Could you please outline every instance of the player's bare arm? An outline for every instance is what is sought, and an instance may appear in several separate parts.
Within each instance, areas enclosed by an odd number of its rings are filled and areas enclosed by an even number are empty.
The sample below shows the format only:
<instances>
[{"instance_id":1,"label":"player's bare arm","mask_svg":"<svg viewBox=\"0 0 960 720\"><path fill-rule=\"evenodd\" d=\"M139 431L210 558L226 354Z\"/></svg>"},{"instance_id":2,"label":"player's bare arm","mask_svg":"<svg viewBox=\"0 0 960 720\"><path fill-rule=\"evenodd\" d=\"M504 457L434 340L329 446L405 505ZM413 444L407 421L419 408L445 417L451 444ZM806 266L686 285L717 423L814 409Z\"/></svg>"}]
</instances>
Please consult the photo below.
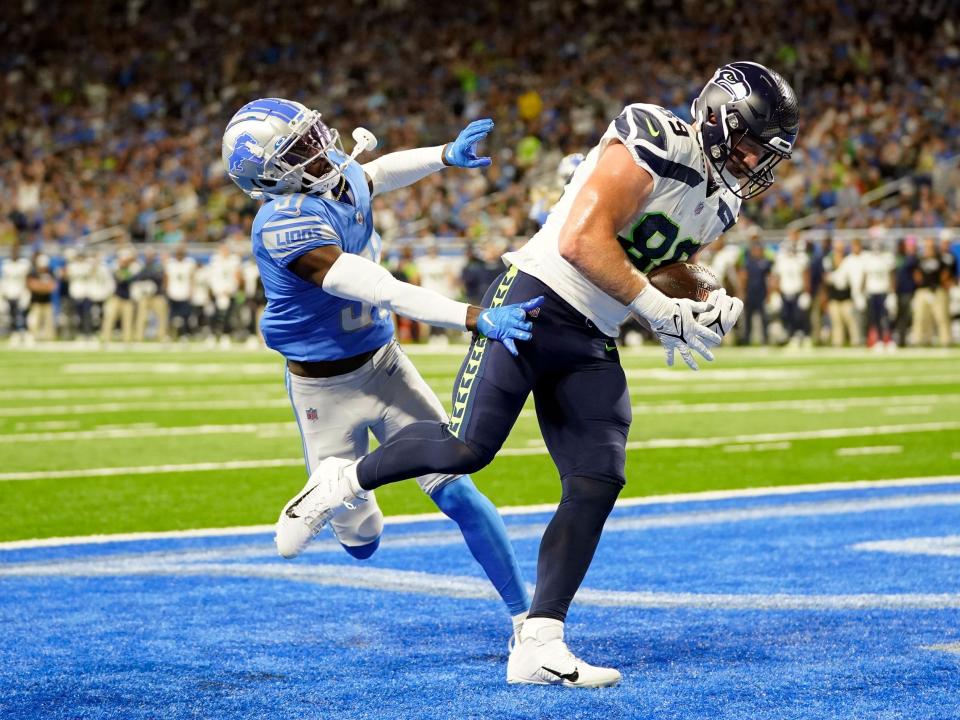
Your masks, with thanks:
<instances>
[{"instance_id":1,"label":"player's bare arm","mask_svg":"<svg viewBox=\"0 0 960 720\"><path fill-rule=\"evenodd\" d=\"M714 359L706 344L720 344L721 337L696 321L694 314L708 310L711 305L683 300L672 300L651 285L643 274L633 266L617 240L617 233L645 203L653 188L653 176L636 164L625 146L613 141L604 151L591 175L576 197L568 219L561 230L558 245L561 256L578 270L584 277L646 321L664 346L668 365L672 365L675 348L691 369L698 369L690 351L694 349L707 360Z\"/></svg>"},{"instance_id":2,"label":"player's bare arm","mask_svg":"<svg viewBox=\"0 0 960 720\"><path fill-rule=\"evenodd\" d=\"M617 232L645 202L653 187L653 177L637 165L624 145L613 141L603 152L594 171L576 197L569 216L560 233L559 244L560 255L596 286L624 305L629 305L648 284L644 275L634 268L617 240Z\"/></svg>"}]
</instances>

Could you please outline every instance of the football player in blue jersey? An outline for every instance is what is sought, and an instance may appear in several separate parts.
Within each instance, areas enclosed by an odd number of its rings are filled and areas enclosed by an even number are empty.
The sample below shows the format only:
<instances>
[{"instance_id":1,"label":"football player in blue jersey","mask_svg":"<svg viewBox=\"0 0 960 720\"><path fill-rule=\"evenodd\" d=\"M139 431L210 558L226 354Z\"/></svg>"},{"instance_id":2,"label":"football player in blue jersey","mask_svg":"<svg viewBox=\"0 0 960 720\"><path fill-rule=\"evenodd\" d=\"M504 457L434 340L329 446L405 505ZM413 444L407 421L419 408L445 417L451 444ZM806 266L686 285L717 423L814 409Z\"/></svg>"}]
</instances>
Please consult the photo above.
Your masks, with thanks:
<instances>
[{"instance_id":1,"label":"football player in blue jersey","mask_svg":"<svg viewBox=\"0 0 960 720\"><path fill-rule=\"evenodd\" d=\"M531 393L544 441L560 475L562 499L541 540L535 592L530 611L507 663L507 682L596 687L617 684L621 674L614 668L593 666L571 653L564 641L564 622L571 602L589 566L606 520L625 481L626 440L632 417L629 390L614 341L621 324L632 315L646 321L665 349L668 365L677 353L694 370L693 350L711 361L711 350L735 324L743 305L718 288L705 303L669 298L648 282L645 274L657 266L687 259L735 224L742 201L760 194L774 182L773 167L790 157L799 129L798 101L791 87L779 74L754 62L732 62L718 69L693 104L690 123L659 106L643 103L627 104L579 166L538 233L522 248L505 256L510 268L487 294L503 303L545 295L535 337L514 357L495 344L474 342L459 375L450 423L413 423L359 462L328 457L315 474L316 484L302 505L318 525L336 520L346 504L361 502L372 489L426 472L474 472L490 462L502 445Z\"/></svg>"},{"instance_id":2,"label":"football player in blue jersey","mask_svg":"<svg viewBox=\"0 0 960 720\"><path fill-rule=\"evenodd\" d=\"M380 265L381 240L373 225L371 198L412 183L447 166L474 168L489 165L491 159L476 156L476 146L493 128L492 120L474 120L448 145L394 152L362 165L354 161L359 153L376 146L374 135L359 127L354 133L356 145L351 155L344 153L337 131L324 123L319 113L291 100L268 98L246 104L229 121L222 142L222 160L232 180L250 196L264 200L252 227L252 246L268 301L260 325L266 344L287 359L286 386L301 434L308 477L329 455L358 458L367 452L369 431L384 445L403 427L419 420L448 421L441 404L395 341L391 311L434 326L472 331L480 341L498 340L511 355L517 353L516 341L530 340L532 325L526 314L539 306L542 298L505 306L500 298L487 309L458 302L434 292L398 281ZM458 524L469 548L508 607L516 631L525 616L530 602L503 520L489 501L464 473L427 473L417 478L422 488L443 512ZM372 492L330 522L336 538L354 558L369 558L378 547L384 520ZM283 557L297 556L317 530L314 517L299 504L315 481L309 478L306 487L285 506L278 519L276 545Z\"/></svg>"}]
</instances>

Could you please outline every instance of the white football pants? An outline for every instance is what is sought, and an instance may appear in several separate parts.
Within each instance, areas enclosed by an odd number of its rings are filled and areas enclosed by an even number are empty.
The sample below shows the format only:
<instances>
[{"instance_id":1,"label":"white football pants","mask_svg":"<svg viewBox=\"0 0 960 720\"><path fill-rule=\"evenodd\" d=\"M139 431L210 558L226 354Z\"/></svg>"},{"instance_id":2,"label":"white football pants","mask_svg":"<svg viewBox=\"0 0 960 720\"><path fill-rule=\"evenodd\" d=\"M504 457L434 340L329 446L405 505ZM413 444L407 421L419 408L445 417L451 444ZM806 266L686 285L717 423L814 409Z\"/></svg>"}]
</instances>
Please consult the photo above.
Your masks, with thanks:
<instances>
[{"instance_id":1,"label":"white football pants","mask_svg":"<svg viewBox=\"0 0 960 720\"><path fill-rule=\"evenodd\" d=\"M413 422L429 420L447 422L447 416L440 402L395 340L377 351L371 359L356 371L329 378L305 378L286 372L286 384L301 435L308 476L321 459L331 456L355 459L368 453L370 431L381 444L389 441L398 430ZM341 544L352 547L369 544L382 533L383 517L372 491L368 501L338 515L330 524ZM430 495L458 475L431 474L416 479L422 489Z\"/></svg>"}]
</instances>

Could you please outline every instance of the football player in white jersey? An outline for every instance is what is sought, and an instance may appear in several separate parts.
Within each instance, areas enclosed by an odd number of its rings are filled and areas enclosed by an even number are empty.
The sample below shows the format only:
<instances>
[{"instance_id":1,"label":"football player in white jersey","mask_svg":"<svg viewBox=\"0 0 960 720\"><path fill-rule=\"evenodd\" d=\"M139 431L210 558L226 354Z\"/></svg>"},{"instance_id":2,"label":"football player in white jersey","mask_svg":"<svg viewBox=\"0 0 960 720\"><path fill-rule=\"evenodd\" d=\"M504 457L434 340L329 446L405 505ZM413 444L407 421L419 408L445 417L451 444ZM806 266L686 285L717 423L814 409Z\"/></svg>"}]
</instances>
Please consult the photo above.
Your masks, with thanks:
<instances>
[{"instance_id":1,"label":"football player in white jersey","mask_svg":"<svg viewBox=\"0 0 960 720\"><path fill-rule=\"evenodd\" d=\"M372 489L425 472L474 472L489 463L504 442L530 393L534 396L540 429L563 485L560 504L541 541L535 597L507 666L507 682L597 687L617 684L621 675L616 669L591 666L571 653L563 641L563 625L570 603L590 564L605 521L625 480L625 446L632 413L628 388L613 339L631 313L646 321L665 348L669 365L676 351L694 369L693 349L707 359L740 314L742 303L717 290L706 304L668 298L648 283L644 273L661 264L685 260L735 223L742 199L754 197L773 183L773 166L790 156L800 123L795 92L780 75L756 63L735 62L718 69L693 104L693 123L687 123L660 106L629 104L583 161L541 230L519 251L504 256L511 267L487 293L494 305L544 295L534 338L512 356L499 346L475 340L461 369L450 423L414 423L359 462L330 458L313 474L317 485L304 497L304 511L311 514L311 530L337 518L345 505L360 503Z\"/></svg>"}]
</instances>

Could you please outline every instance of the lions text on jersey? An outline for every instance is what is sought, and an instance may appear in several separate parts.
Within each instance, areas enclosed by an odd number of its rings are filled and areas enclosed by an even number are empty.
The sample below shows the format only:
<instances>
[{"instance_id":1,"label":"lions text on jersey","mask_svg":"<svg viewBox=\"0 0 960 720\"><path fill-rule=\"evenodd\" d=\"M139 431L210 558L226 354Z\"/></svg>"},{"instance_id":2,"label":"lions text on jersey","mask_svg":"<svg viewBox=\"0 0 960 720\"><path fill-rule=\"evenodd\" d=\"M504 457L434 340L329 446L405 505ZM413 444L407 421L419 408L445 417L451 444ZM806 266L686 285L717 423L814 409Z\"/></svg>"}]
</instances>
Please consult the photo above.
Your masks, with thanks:
<instances>
[{"instance_id":1,"label":"lions text on jersey","mask_svg":"<svg viewBox=\"0 0 960 720\"><path fill-rule=\"evenodd\" d=\"M389 313L368 305L335 297L317 285L299 277L288 266L296 258L313 249L328 245L338 245L343 252L361 255L375 262L380 260L381 239L373 228L370 195L363 169L354 162L344 169L348 189L341 200L298 193L274 198L262 206L255 219L252 231L253 254L261 274L267 303L260 327L267 346L296 361L334 360L357 355L384 346L393 337L393 324Z\"/></svg>"},{"instance_id":2,"label":"lions text on jersey","mask_svg":"<svg viewBox=\"0 0 960 720\"><path fill-rule=\"evenodd\" d=\"M646 104L630 104L609 126L599 142L577 168L563 195L552 209L543 227L523 248L504 256L506 261L544 282L606 334L614 338L629 313L628 308L596 287L559 254L559 236L577 194L596 166L602 152L611 142L618 141L630 150L635 162L653 177L653 187L645 205L617 232L620 242L631 261L643 273L660 265L685 260L732 226L737 220L741 201L722 185L709 194L705 161L693 128L662 107Z\"/></svg>"}]
</instances>

